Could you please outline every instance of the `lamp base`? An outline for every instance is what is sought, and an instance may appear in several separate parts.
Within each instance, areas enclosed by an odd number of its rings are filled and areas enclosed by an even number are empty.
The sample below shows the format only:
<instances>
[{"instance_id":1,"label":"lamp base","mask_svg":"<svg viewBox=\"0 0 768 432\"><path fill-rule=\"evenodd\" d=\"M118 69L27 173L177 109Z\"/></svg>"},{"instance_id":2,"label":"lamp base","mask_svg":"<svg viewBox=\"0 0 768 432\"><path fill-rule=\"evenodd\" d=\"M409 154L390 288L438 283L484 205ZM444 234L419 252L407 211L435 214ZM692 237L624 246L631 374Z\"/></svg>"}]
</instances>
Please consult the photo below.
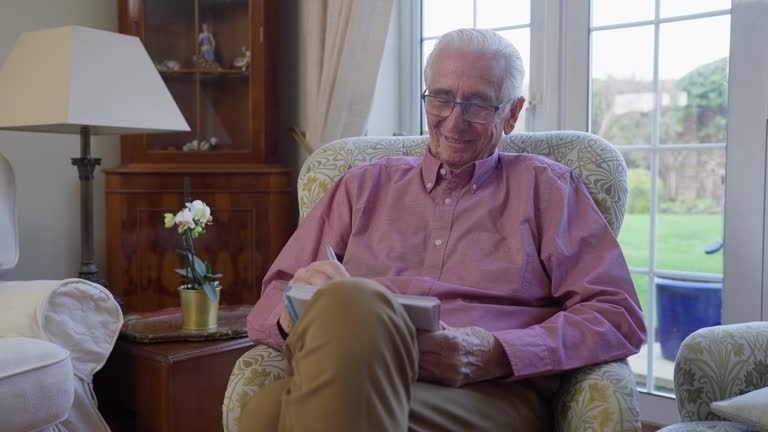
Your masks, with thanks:
<instances>
[{"instance_id":1,"label":"lamp base","mask_svg":"<svg viewBox=\"0 0 768 432\"><path fill-rule=\"evenodd\" d=\"M107 282L99 277L97 267L94 261L93 202L93 184L95 168L100 164L101 159L91 157L90 148L90 139L91 131L89 126L82 126L80 130L81 154L79 158L71 158L71 162L77 168L80 185L81 219L81 262L78 277L100 285L110 291ZM124 308L123 301L112 293L113 297L123 311Z\"/></svg>"},{"instance_id":2,"label":"lamp base","mask_svg":"<svg viewBox=\"0 0 768 432\"><path fill-rule=\"evenodd\" d=\"M109 288L107 281L99 277L98 272L94 271L87 271L81 270L78 274L78 278L86 280L97 284L103 287L108 290L120 307L121 311L125 311L125 305L122 299L118 296L113 293Z\"/></svg>"},{"instance_id":3,"label":"lamp base","mask_svg":"<svg viewBox=\"0 0 768 432\"><path fill-rule=\"evenodd\" d=\"M106 280L100 278L98 274L94 272L88 272L80 271L78 274L78 278L86 280L100 285L109 290L109 288Z\"/></svg>"}]
</instances>

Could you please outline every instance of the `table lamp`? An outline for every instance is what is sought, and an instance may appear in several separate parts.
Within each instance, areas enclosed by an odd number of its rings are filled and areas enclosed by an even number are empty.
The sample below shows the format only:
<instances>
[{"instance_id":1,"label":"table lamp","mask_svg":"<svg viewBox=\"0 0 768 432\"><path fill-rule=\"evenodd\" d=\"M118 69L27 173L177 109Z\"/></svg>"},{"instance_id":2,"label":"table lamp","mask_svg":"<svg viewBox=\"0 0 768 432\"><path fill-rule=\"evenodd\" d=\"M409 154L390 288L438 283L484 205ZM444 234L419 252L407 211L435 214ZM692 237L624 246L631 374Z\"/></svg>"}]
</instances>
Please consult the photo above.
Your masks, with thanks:
<instances>
[{"instance_id":1,"label":"table lamp","mask_svg":"<svg viewBox=\"0 0 768 432\"><path fill-rule=\"evenodd\" d=\"M70 161L77 167L80 183L81 217L81 262L78 277L107 286L100 278L94 259L93 218L93 180L95 168L101 160L90 156L90 135L142 134L191 130L186 122L140 40L136 37L78 26L68 26L22 33L0 69L0 129L49 133L80 134L81 156Z\"/></svg>"}]
</instances>

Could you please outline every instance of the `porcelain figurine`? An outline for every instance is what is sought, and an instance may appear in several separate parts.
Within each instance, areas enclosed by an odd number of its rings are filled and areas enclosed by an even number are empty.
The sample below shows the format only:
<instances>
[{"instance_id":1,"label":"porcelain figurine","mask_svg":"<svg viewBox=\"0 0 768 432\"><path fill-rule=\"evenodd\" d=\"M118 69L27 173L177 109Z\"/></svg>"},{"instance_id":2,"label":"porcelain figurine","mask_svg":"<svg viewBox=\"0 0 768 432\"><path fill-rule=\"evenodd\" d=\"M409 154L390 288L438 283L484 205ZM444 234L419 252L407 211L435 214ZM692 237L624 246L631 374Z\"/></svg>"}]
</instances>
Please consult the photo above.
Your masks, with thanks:
<instances>
[{"instance_id":1,"label":"porcelain figurine","mask_svg":"<svg viewBox=\"0 0 768 432\"><path fill-rule=\"evenodd\" d=\"M200 141L196 140L189 141L182 146L182 150L186 152L199 151L208 151L213 150L216 146L219 140L217 137L213 136L208 139Z\"/></svg>"},{"instance_id":2,"label":"porcelain figurine","mask_svg":"<svg viewBox=\"0 0 768 432\"><path fill-rule=\"evenodd\" d=\"M216 47L216 40L208 29L208 24L202 24L202 30L198 36L197 41L200 46L200 56L198 59L202 67L207 68L218 69L219 67L218 63L216 63L216 55L215 51Z\"/></svg>"},{"instance_id":3,"label":"porcelain figurine","mask_svg":"<svg viewBox=\"0 0 768 432\"><path fill-rule=\"evenodd\" d=\"M166 60L156 65L157 69L160 71L175 71L180 70L181 66L179 62L175 60Z\"/></svg>"},{"instance_id":4,"label":"porcelain figurine","mask_svg":"<svg viewBox=\"0 0 768 432\"><path fill-rule=\"evenodd\" d=\"M247 70L250 64L251 60L251 52L245 46L241 46L242 55L235 58L233 62L233 67L245 71Z\"/></svg>"},{"instance_id":5,"label":"porcelain figurine","mask_svg":"<svg viewBox=\"0 0 768 432\"><path fill-rule=\"evenodd\" d=\"M202 151L206 151L214 149L216 147L218 140L219 139L214 136L213 136L208 139L201 142L200 142L199 146L199 150Z\"/></svg>"},{"instance_id":6,"label":"porcelain figurine","mask_svg":"<svg viewBox=\"0 0 768 432\"><path fill-rule=\"evenodd\" d=\"M202 30L198 38L199 45L200 51L200 55L203 62L209 64L216 64L215 53L215 47L216 43L213 34L209 30L207 24L202 24Z\"/></svg>"},{"instance_id":7,"label":"porcelain figurine","mask_svg":"<svg viewBox=\"0 0 768 432\"><path fill-rule=\"evenodd\" d=\"M182 150L186 152L193 151L198 151L199 149L199 144L198 140L193 140L186 143L182 146Z\"/></svg>"}]
</instances>

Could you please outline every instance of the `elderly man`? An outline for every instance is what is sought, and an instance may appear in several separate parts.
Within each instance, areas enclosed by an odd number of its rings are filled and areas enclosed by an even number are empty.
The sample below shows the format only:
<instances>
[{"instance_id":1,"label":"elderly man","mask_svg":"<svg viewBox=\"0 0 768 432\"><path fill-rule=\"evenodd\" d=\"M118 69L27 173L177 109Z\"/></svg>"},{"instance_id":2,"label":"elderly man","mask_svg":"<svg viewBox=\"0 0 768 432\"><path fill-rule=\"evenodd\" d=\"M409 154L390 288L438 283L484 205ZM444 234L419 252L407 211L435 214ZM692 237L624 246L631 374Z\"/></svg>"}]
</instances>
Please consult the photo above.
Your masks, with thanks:
<instances>
[{"instance_id":1,"label":"elderly man","mask_svg":"<svg viewBox=\"0 0 768 432\"><path fill-rule=\"evenodd\" d=\"M521 92L524 72L519 52L504 39L492 31L463 29L448 33L438 41L425 66L426 93L422 96L429 126L429 148L423 158L392 158L355 168L337 181L301 224L266 275L261 298L247 319L250 338L286 352L291 375L260 390L242 411L241 430L322 431L549 430L547 399L557 387L556 373L592 364L624 358L637 352L645 337L643 318L625 260L617 242L582 183L570 169L542 157L520 154L499 154L496 149L502 136L513 131L524 102ZM429 333L417 333L390 292L440 297L444 329ZM295 326L283 304L283 292L290 281L321 286ZM325 258L324 245L333 247L342 263Z\"/></svg>"}]
</instances>

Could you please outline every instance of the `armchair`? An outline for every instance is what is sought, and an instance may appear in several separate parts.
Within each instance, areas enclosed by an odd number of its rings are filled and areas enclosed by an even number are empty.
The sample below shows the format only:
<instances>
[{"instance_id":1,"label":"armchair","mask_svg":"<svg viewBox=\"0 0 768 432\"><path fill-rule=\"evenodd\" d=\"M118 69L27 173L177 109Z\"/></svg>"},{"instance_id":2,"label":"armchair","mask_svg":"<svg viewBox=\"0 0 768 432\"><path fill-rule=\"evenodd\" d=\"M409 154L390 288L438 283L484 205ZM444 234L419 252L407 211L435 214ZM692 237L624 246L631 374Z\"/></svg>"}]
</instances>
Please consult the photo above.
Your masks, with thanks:
<instances>
[{"instance_id":1,"label":"armchair","mask_svg":"<svg viewBox=\"0 0 768 432\"><path fill-rule=\"evenodd\" d=\"M43 280L18 282L0 281L0 429L4 432L28 432L110 431L97 409L91 381L94 373L102 367L115 342L122 323L122 315L119 307L109 292L99 285L80 279L69 279L61 281ZM8 161L0 154L0 273L14 267L18 259L18 246L15 210L15 188L13 171Z\"/></svg>"},{"instance_id":2,"label":"armchair","mask_svg":"<svg viewBox=\"0 0 768 432\"><path fill-rule=\"evenodd\" d=\"M698 330L686 338L682 344L675 363L674 374L674 386L678 409L682 423L665 427L659 432L689 432L706 431L729 432L745 432L750 430L747 426L729 421L715 414L710 408L710 402L723 400L751 392L768 386L768 322L749 323L718 326L705 328Z\"/></svg>"},{"instance_id":3,"label":"armchair","mask_svg":"<svg viewBox=\"0 0 768 432\"><path fill-rule=\"evenodd\" d=\"M583 179L593 198L614 233L618 235L626 207L627 187L626 166L620 153L602 138L582 132L548 132L544 133L517 133L504 137L500 145L500 151L539 154L569 166ZM563 432L589 430L640 431L640 423L634 375L625 360L584 368L568 374L562 381L559 393L552 402L558 430ZM423 156L427 142L427 136L414 137L363 137L342 139L321 147L306 160L298 178L299 207L302 218L328 189L330 185L351 167L390 156ZM223 403L223 422L225 432L237 432L241 406L261 387L285 376L286 364L282 354L262 345L254 348L240 358L233 369Z\"/></svg>"}]
</instances>

